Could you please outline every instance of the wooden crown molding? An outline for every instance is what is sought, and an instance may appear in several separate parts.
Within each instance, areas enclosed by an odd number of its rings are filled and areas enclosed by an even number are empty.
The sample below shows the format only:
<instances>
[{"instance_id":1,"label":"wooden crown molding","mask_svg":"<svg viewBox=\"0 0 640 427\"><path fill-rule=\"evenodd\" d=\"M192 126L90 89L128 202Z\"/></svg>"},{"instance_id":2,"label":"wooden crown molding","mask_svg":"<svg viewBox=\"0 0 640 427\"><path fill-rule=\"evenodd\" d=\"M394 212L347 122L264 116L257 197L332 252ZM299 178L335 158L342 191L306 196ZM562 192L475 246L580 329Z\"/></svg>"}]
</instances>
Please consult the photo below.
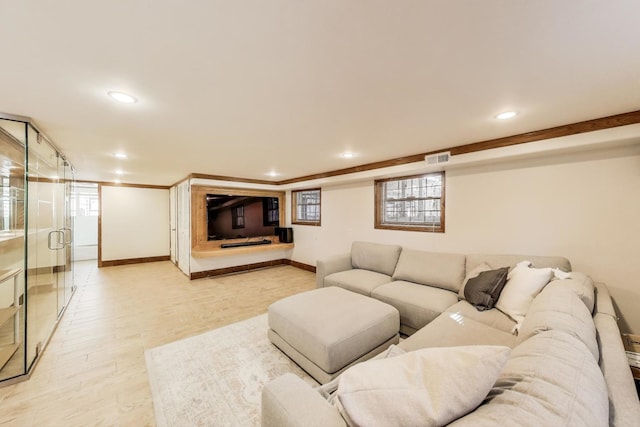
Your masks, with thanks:
<instances>
[{"instance_id":1,"label":"wooden crown molding","mask_svg":"<svg viewBox=\"0 0 640 427\"><path fill-rule=\"evenodd\" d=\"M136 184L128 183L116 183L112 182L94 181L76 181L81 182L96 183L103 186L127 187L133 188L156 189L167 189L167 190L171 188L171 186L161 185Z\"/></svg>"},{"instance_id":2,"label":"wooden crown molding","mask_svg":"<svg viewBox=\"0 0 640 427\"><path fill-rule=\"evenodd\" d=\"M602 130L623 126L640 123L640 110L629 112L545 129L499 138L465 144L397 158L369 163L352 167L314 174L278 181L273 181L194 173L179 182L192 178L198 178L234 182L274 185L283 185L361 172L423 161L425 156L448 151L453 155L457 155L511 146L561 137Z\"/></svg>"},{"instance_id":3,"label":"wooden crown molding","mask_svg":"<svg viewBox=\"0 0 640 427\"><path fill-rule=\"evenodd\" d=\"M448 151L453 155L457 155L522 144L560 137L573 135L640 123L640 110L631 112L559 126L511 136L476 142L398 158L322 173L305 176L277 182L278 185L282 185L335 176L412 163L423 161L425 156Z\"/></svg>"}]
</instances>

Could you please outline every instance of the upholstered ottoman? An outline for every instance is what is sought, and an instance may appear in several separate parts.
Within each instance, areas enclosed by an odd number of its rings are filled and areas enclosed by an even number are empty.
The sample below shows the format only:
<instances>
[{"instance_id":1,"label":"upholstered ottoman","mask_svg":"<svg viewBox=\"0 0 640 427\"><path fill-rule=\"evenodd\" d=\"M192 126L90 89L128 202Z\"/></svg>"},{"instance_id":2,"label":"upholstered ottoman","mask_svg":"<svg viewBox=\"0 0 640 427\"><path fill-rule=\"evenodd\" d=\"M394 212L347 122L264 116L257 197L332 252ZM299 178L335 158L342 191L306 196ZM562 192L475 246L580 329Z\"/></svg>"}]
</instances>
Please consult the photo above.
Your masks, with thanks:
<instances>
[{"instance_id":1,"label":"upholstered ottoman","mask_svg":"<svg viewBox=\"0 0 640 427\"><path fill-rule=\"evenodd\" d=\"M380 301L336 287L326 287L305 292L288 297L274 303L268 308L269 340L312 376L321 383L329 382L348 367L358 362L371 358L399 341L399 314L396 308Z\"/></svg>"}]
</instances>

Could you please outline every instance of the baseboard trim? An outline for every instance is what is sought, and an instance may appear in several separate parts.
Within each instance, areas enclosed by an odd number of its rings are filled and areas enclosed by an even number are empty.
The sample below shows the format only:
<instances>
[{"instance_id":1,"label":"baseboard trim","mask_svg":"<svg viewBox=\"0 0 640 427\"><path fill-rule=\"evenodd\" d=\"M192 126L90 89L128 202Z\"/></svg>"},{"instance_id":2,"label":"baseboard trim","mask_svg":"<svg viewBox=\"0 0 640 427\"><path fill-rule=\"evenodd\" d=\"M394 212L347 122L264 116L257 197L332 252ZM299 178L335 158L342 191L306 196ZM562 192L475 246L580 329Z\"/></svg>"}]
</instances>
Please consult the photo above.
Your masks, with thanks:
<instances>
[{"instance_id":1,"label":"baseboard trim","mask_svg":"<svg viewBox=\"0 0 640 427\"><path fill-rule=\"evenodd\" d=\"M208 277L212 277L241 272L253 270L263 268L281 265L286 265L288 260L284 259L278 259L274 260L230 267L210 270L198 272L192 272L190 275L190 279L193 280Z\"/></svg>"},{"instance_id":2,"label":"baseboard trim","mask_svg":"<svg viewBox=\"0 0 640 427\"><path fill-rule=\"evenodd\" d=\"M259 269L282 265L289 265L301 269L315 273L316 267L287 259L279 259L256 263L223 268L203 271L201 272L193 272L189 275L191 280L199 279L207 277L213 277Z\"/></svg>"},{"instance_id":3,"label":"baseboard trim","mask_svg":"<svg viewBox=\"0 0 640 427\"><path fill-rule=\"evenodd\" d=\"M306 264L292 260L286 260L285 264L304 270L314 273L316 272L316 267L311 265Z\"/></svg>"},{"instance_id":4,"label":"baseboard trim","mask_svg":"<svg viewBox=\"0 0 640 427\"><path fill-rule=\"evenodd\" d=\"M116 260L100 261L99 260L98 265L99 268L106 267L143 263L163 261L170 261L170 256L169 255L165 256L147 257Z\"/></svg>"}]
</instances>

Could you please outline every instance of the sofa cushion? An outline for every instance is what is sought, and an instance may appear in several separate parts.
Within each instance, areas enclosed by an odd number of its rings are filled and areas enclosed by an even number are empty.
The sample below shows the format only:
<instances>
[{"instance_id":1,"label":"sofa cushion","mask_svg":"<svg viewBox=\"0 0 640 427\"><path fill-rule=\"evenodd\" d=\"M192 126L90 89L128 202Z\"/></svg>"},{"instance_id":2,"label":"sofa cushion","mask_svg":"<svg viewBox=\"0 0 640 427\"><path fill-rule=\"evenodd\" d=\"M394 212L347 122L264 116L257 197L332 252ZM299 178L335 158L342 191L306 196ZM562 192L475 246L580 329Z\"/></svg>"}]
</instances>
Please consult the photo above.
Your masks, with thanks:
<instances>
[{"instance_id":1,"label":"sofa cushion","mask_svg":"<svg viewBox=\"0 0 640 427\"><path fill-rule=\"evenodd\" d=\"M400 313L400 323L416 330L423 327L439 315L449 307L457 302L457 295L450 291L403 281L394 281L375 288L371 294L372 297L395 307Z\"/></svg>"},{"instance_id":2,"label":"sofa cushion","mask_svg":"<svg viewBox=\"0 0 640 427\"><path fill-rule=\"evenodd\" d=\"M353 242L351 250L351 258L353 269L364 269L380 273L391 276L395 270L398 259L402 250L402 246L381 244L366 242Z\"/></svg>"},{"instance_id":3,"label":"sofa cushion","mask_svg":"<svg viewBox=\"0 0 640 427\"><path fill-rule=\"evenodd\" d=\"M486 346L467 346L467 347L423 349L388 359L372 360L353 366L343 373L340 379L337 392L336 406L349 425L374 427L379 426L438 426L446 424L469 412L479 405L492 387L511 351L508 347Z\"/></svg>"},{"instance_id":4,"label":"sofa cushion","mask_svg":"<svg viewBox=\"0 0 640 427\"><path fill-rule=\"evenodd\" d=\"M552 287L547 286L533 301L519 331L517 342L521 343L533 336L547 330L561 330L577 338L584 343L591 352L595 360L599 361L599 351L596 336L596 329L590 312L577 295L569 287L556 286Z\"/></svg>"},{"instance_id":5,"label":"sofa cushion","mask_svg":"<svg viewBox=\"0 0 640 427\"><path fill-rule=\"evenodd\" d=\"M447 313L456 313L466 319L471 319L491 327L510 334L516 324L516 322L498 309L494 308L490 310L480 311L478 310L466 301L460 301L446 310Z\"/></svg>"},{"instance_id":6,"label":"sofa cushion","mask_svg":"<svg viewBox=\"0 0 640 427\"><path fill-rule=\"evenodd\" d=\"M393 277L394 280L400 280L437 287L455 292L458 292L465 275L465 256L461 254L440 253L415 250L408 249L404 249L400 255Z\"/></svg>"},{"instance_id":7,"label":"sofa cushion","mask_svg":"<svg viewBox=\"0 0 640 427\"><path fill-rule=\"evenodd\" d=\"M591 277L581 272L571 272L568 279L554 280L547 285L547 288L559 286L571 289L582 301L591 313L593 313L595 304L595 287Z\"/></svg>"},{"instance_id":8,"label":"sofa cushion","mask_svg":"<svg viewBox=\"0 0 640 427\"><path fill-rule=\"evenodd\" d=\"M509 316L517 322L516 329L520 325L526 315L530 305L535 297L550 280L553 274L551 268L532 268L529 261L522 261L515 266L508 275L508 280L495 306L497 308Z\"/></svg>"},{"instance_id":9,"label":"sofa cushion","mask_svg":"<svg viewBox=\"0 0 640 427\"><path fill-rule=\"evenodd\" d=\"M407 351L414 351L422 348L435 347L447 347L471 345L495 345L513 347L516 345L516 336L510 333L502 331L456 313L445 312L428 324L398 344L399 347ZM472 310L477 311L472 306Z\"/></svg>"},{"instance_id":10,"label":"sofa cushion","mask_svg":"<svg viewBox=\"0 0 640 427\"><path fill-rule=\"evenodd\" d=\"M495 384L484 403L474 411L451 424L456 427L473 426L517 425L524 426L609 426L609 405L606 385L602 373L590 352L582 342L574 337L561 331L547 331L532 337L513 349L511 357L504 367Z\"/></svg>"},{"instance_id":11,"label":"sofa cushion","mask_svg":"<svg viewBox=\"0 0 640 427\"><path fill-rule=\"evenodd\" d=\"M384 284L388 283L392 280L390 276L372 271L360 269L354 269L331 274L325 277L324 286L337 286L353 292L359 293L366 296L370 296L372 291L376 288Z\"/></svg>"},{"instance_id":12,"label":"sofa cushion","mask_svg":"<svg viewBox=\"0 0 640 427\"><path fill-rule=\"evenodd\" d=\"M483 271L476 276L469 279L466 284L465 291L465 299L471 304L481 311L492 309L498 299L503 288L506 282L509 268L507 267L495 270Z\"/></svg>"}]
</instances>

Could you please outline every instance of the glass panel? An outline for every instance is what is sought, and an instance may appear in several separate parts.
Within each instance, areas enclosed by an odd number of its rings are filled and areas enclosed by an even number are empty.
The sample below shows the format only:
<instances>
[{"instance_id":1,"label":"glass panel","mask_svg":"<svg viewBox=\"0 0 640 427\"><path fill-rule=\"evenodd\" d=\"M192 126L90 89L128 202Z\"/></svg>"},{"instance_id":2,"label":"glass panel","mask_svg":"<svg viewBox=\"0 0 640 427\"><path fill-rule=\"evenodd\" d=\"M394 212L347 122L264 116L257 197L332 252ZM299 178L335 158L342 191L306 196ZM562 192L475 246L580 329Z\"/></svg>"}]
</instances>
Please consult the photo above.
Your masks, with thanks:
<instances>
[{"instance_id":1,"label":"glass panel","mask_svg":"<svg viewBox=\"0 0 640 427\"><path fill-rule=\"evenodd\" d=\"M61 312L71 297L73 286L71 231L73 224L70 213L70 193L73 180L73 174L71 168L44 137L29 124L14 120L0 119L0 381L27 374L52 332Z\"/></svg>"},{"instance_id":2,"label":"glass panel","mask_svg":"<svg viewBox=\"0 0 640 427\"><path fill-rule=\"evenodd\" d=\"M320 221L320 190L309 190L307 191L299 191L295 193L296 201L296 221Z\"/></svg>"},{"instance_id":3,"label":"glass panel","mask_svg":"<svg viewBox=\"0 0 640 427\"><path fill-rule=\"evenodd\" d=\"M24 352L25 335L24 320L24 291L25 287L24 266L24 256L25 246L24 233L25 217L24 213L25 203L24 177L25 163L25 153L24 144L25 124L6 120L0 120L0 380L11 378L25 373Z\"/></svg>"},{"instance_id":4,"label":"glass panel","mask_svg":"<svg viewBox=\"0 0 640 427\"><path fill-rule=\"evenodd\" d=\"M58 155L57 162L57 173L52 182L52 189L54 192L53 201L54 199L54 221L58 243L56 250L56 262L54 268L54 272L57 278L53 284L57 292L57 312L58 316L61 314L66 302L65 293L65 281L67 266L68 245L66 243L70 236L66 229L66 220L65 209L67 205L65 172L65 161Z\"/></svg>"},{"instance_id":5,"label":"glass panel","mask_svg":"<svg viewBox=\"0 0 640 427\"><path fill-rule=\"evenodd\" d=\"M75 258L74 253L75 245L74 241L75 229L74 218L71 214L71 198L73 190L74 178L74 173L70 165L65 162L65 182L64 186L65 196L64 221L65 243L65 248L66 252L65 257L65 280L64 284L65 290L65 306L69 303L74 287L74 276L73 267Z\"/></svg>"},{"instance_id":6,"label":"glass panel","mask_svg":"<svg viewBox=\"0 0 640 427\"><path fill-rule=\"evenodd\" d=\"M58 158L55 151L33 128L29 127L28 134L28 213L27 264L28 268L27 281L27 364L30 366L53 329L58 316L57 285L56 267L58 263L58 252L62 247L64 240L59 231L56 204L61 199L55 195L58 184Z\"/></svg>"},{"instance_id":7,"label":"glass panel","mask_svg":"<svg viewBox=\"0 0 640 427\"><path fill-rule=\"evenodd\" d=\"M382 204L383 208L382 217L382 224L437 227L441 224L440 199L442 195L442 174L430 174L420 177L394 180L384 182L382 186L383 197Z\"/></svg>"}]
</instances>

